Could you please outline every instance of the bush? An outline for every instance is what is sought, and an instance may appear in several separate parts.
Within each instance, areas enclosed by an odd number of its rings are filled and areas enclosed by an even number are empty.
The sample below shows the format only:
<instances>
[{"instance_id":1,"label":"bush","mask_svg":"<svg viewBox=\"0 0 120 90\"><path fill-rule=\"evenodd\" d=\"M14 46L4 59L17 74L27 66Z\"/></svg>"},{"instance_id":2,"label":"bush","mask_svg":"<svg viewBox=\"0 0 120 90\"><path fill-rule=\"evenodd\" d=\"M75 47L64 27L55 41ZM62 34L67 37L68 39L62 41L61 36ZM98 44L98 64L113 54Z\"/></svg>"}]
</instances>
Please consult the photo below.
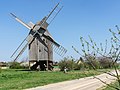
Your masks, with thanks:
<instances>
[{"instance_id":1,"label":"bush","mask_svg":"<svg viewBox=\"0 0 120 90\"><path fill-rule=\"evenodd\" d=\"M85 63L83 62L80 61L82 60L77 60L77 61L74 65L74 70L81 70L82 68L82 71L85 67Z\"/></svg>"},{"instance_id":2,"label":"bush","mask_svg":"<svg viewBox=\"0 0 120 90\"><path fill-rule=\"evenodd\" d=\"M70 59L65 57L65 58L58 63L58 65L61 71L63 71L65 67L69 70L74 70L74 64L75 64L74 60Z\"/></svg>"},{"instance_id":3,"label":"bush","mask_svg":"<svg viewBox=\"0 0 120 90\"><path fill-rule=\"evenodd\" d=\"M65 67L69 70L80 70L84 68L85 68L85 66L83 62L80 61L82 60L78 60L74 61L76 60L69 58L66 58L66 57L58 63L58 65L61 71L63 71Z\"/></svg>"},{"instance_id":4,"label":"bush","mask_svg":"<svg viewBox=\"0 0 120 90\"><path fill-rule=\"evenodd\" d=\"M99 61L95 56L91 55L87 55L85 58L85 62L86 66L90 69L94 69L92 68L96 69L99 69L100 68L100 64Z\"/></svg>"},{"instance_id":5,"label":"bush","mask_svg":"<svg viewBox=\"0 0 120 90\"><path fill-rule=\"evenodd\" d=\"M0 69L0 74L2 70L1 71L1 66Z\"/></svg>"},{"instance_id":6,"label":"bush","mask_svg":"<svg viewBox=\"0 0 120 90\"><path fill-rule=\"evenodd\" d=\"M101 68L113 68L113 66L112 63L113 65L112 59L105 57L106 58L101 57L99 60Z\"/></svg>"},{"instance_id":7,"label":"bush","mask_svg":"<svg viewBox=\"0 0 120 90\"><path fill-rule=\"evenodd\" d=\"M112 59L104 57L100 57L98 58L91 55L87 55L84 60L77 60L77 63L74 59L68 58L66 58L66 57L58 63L58 65L61 71L64 71L65 66L68 70L76 70L91 69L97 69L106 68L104 69L109 68L113 68L113 64ZM119 67L119 64L115 63L116 66Z\"/></svg>"},{"instance_id":8,"label":"bush","mask_svg":"<svg viewBox=\"0 0 120 90\"><path fill-rule=\"evenodd\" d=\"M10 62L9 65L10 69L22 69L24 67L20 66L20 63L16 62Z\"/></svg>"}]
</instances>

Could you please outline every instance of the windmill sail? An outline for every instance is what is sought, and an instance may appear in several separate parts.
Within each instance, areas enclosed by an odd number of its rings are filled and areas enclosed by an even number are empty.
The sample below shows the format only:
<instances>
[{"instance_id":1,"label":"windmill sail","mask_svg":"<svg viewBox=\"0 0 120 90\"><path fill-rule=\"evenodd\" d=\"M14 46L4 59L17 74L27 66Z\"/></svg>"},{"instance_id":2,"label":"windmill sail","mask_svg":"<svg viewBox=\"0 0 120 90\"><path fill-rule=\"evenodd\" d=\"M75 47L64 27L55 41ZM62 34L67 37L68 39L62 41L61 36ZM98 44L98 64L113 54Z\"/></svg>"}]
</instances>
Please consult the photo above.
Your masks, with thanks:
<instances>
[{"instance_id":1,"label":"windmill sail","mask_svg":"<svg viewBox=\"0 0 120 90\"><path fill-rule=\"evenodd\" d=\"M44 37L51 42L51 47L53 47L54 52L62 57L64 56L67 51L66 49L55 41L54 40L51 36L49 32L44 34L43 33L43 37Z\"/></svg>"},{"instance_id":2,"label":"windmill sail","mask_svg":"<svg viewBox=\"0 0 120 90\"><path fill-rule=\"evenodd\" d=\"M14 61L18 60L18 59L22 54L24 52L28 45L28 42L22 49L19 53L14 60Z\"/></svg>"},{"instance_id":3,"label":"windmill sail","mask_svg":"<svg viewBox=\"0 0 120 90\"><path fill-rule=\"evenodd\" d=\"M10 13L15 19L17 21L27 28L31 30L31 27L29 26L21 20L15 15L12 13Z\"/></svg>"},{"instance_id":4,"label":"windmill sail","mask_svg":"<svg viewBox=\"0 0 120 90\"><path fill-rule=\"evenodd\" d=\"M42 36L44 37L53 43L55 46L59 47L60 45L51 38L51 37L44 34Z\"/></svg>"},{"instance_id":5,"label":"windmill sail","mask_svg":"<svg viewBox=\"0 0 120 90\"><path fill-rule=\"evenodd\" d=\"M12 56L16 54L14 53L18 53L17 52L24 42L25 40L28 41L24 46L19 52L17 56L15 57L14 61L18 60L18 59L23 53L26 49L30 42L31 43L34 39L35 38L31 36L33 35L28 35L30 36L27 36L19 46L12 55L11 58L14 57ZM26 40L29 38L28 37L32 37L28 40L30 41Z\"/></svg>"},{"instance_id":6,"label":"windmill sail","mask_svg":"<svg viewBox=\"0 0 120 90\"><path fill-rule=\"evenodd\" d=\"M66 54L67 50L62 46L61 45L58 47L57 48L54 44L53 47L53 49L55 53L62 57Z\"/></svg>"},{"instance_id":7,"label":"windmill sail","mask_svg":"<svg viewBox=\"0 0 120 90\"><path fill-rule=\"evenodd\" d=\"M11 56L11 58L14 56L19 49L27 39L27 36L18 47Z\"/></svg>"}]
</instances>

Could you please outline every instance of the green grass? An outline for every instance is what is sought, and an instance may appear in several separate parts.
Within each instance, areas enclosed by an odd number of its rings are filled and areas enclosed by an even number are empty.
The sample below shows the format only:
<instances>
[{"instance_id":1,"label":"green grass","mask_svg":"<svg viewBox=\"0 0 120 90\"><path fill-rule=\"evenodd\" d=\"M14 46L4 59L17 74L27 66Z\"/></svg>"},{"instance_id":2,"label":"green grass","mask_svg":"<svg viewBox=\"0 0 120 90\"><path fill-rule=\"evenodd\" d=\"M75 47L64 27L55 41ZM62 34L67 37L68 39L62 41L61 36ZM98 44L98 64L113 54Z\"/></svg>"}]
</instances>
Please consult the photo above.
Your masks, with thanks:
<instances>
[{"instance_id":1,"label":"green grass","mask_svg":"<svg viewBox=\"0 0 120 90\"><path fill-rule=\"evenodd\" d=\"M118 90L116 89L108 86L103 89L101 90ZM110 84L115 87L119 87L120 88L117 81L113 83Z\"/></svg>"},{"instance_id":2,"label":"green grass","mask_svg":"<svg viewBox=\"0 0 120 90\"><path fill-rule=\"evenodd\" d=\"M72 71L65 74L66 73L60 72L55 72L39 71L29 71L15 70L9 69L7 70L1 70L0 75L0 90L11 90L9 89L19 90L23 89L28 88L39 86L45 85L47 84L59 82L69 80L76 79L88 76L97 75L101 73L93 70L87 71L82 72L84 71Z\"/></svg>"}]
</instances>

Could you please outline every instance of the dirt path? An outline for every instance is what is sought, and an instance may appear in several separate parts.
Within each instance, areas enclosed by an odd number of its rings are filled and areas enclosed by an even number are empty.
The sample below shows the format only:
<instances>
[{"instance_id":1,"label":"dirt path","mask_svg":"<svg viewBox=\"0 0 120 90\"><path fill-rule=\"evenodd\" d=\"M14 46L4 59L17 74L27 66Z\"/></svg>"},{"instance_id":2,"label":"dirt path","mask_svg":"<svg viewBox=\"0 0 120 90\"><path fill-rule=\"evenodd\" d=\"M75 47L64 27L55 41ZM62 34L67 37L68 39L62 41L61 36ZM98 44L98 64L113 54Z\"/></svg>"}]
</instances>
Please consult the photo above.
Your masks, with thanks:
<instances>
[{"instance_id":1,"label":"dirt path","mask_svg":"<svg viewBox=\"0 0 120 90\"><path fill-rule=\"evenodd\" d=\"M25 89L28 90L95 90L103 86L104 85L106 85L101 82L101 81L97 79L92 76L93 77L88 77L74 80L61 82L53 84L45 85L46 86L35 87L37 88ZM104 73L105 74L102 74L95 77L99 78L109 84L110 83L114 81L115 81L115 77L109 75ZM111 73L116 73L114 71Z\"/></svg>"}]
</instances>

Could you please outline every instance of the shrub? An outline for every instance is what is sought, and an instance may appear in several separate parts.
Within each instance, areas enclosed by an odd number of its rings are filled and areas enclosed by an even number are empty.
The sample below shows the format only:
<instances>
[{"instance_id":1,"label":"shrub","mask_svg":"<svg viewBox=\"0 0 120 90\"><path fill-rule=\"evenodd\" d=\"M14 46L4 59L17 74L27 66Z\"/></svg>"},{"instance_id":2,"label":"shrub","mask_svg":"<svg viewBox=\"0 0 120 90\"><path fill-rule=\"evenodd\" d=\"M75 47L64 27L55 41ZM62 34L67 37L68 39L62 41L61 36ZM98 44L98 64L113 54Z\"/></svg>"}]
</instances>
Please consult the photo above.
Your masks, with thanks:
<instances>
[{"instance_id":1,"label":"shrub","mask_svg":"<svg viewBox=\"0 0 120 90\"><path fill-rule=\"evenodd\" d=\"M112 63L113 65L112 59L106 57L104 58L102 57L99 59L100 65L102 68L113 68L113 66Z\"/></svg>"},{"instance_id":2,"label":"shrub","mask_svg":"<svg viewBox=\"0 0 120 90\"><path fill-rule=\"evenodd\" d=\"M0 69L0 74L2 70L1 71L1 66Z\"/></svg>"},{"instance_id":3,"label":"shrub","mask_svg":"<svg viewBox=\"0 0 120 90\"><path fill-rule=\"evenodd\" d=\"M100 68L100 64L98 60L95 56L91 55L87 55L85 58L85 63L89 69L94 69L92 68L96 69L99 69Z\"/></svg>"},{"instance_id":4,"label":"shrub","mask_svg":"<svg viewBox=\"0 0 120 90\"><path fill-rule=\"evenodd\" d=\"M67 57L66 57L58 63L58 65L61 71L63 71L65 67L69 70L80 70L85 68L85 67L84 63L80 60L76 60L76 62L74 59Z\"/></svg>"},{"instance_id":5,"label":"shrub","mask_svg":"<svg viewBox=\"0 0 120 90\"><path fill-rule=\"evenodd\" d=\"M65 57L65 58L58 63L60 70L63 71L65 67L69 70L73 70L74 69L74 65L75 63L73 59L70 59Z\"/></svg>"},{"instance_id":6,"label":"shrub","mask_svg":"<svg viewBox=\"0 0 120 90\"><path fill-rule=\"evenodd\" d=\"M85 67L85 63L80 60L76 60L78 61L74 64L74 70L81 70L82 68L82 71Z\"/></svg>"},{"instance_id":7,"label":"shrub","mask_svg":"<svg viewBox=\"0 0 120 90\"><path fill-rule=\"evenodd\" d=\"M16 62L10 62L9 65L10 68L13 69L21 69L22 67L21 68L20 63Z\"/></svg>"}]
</instances>

